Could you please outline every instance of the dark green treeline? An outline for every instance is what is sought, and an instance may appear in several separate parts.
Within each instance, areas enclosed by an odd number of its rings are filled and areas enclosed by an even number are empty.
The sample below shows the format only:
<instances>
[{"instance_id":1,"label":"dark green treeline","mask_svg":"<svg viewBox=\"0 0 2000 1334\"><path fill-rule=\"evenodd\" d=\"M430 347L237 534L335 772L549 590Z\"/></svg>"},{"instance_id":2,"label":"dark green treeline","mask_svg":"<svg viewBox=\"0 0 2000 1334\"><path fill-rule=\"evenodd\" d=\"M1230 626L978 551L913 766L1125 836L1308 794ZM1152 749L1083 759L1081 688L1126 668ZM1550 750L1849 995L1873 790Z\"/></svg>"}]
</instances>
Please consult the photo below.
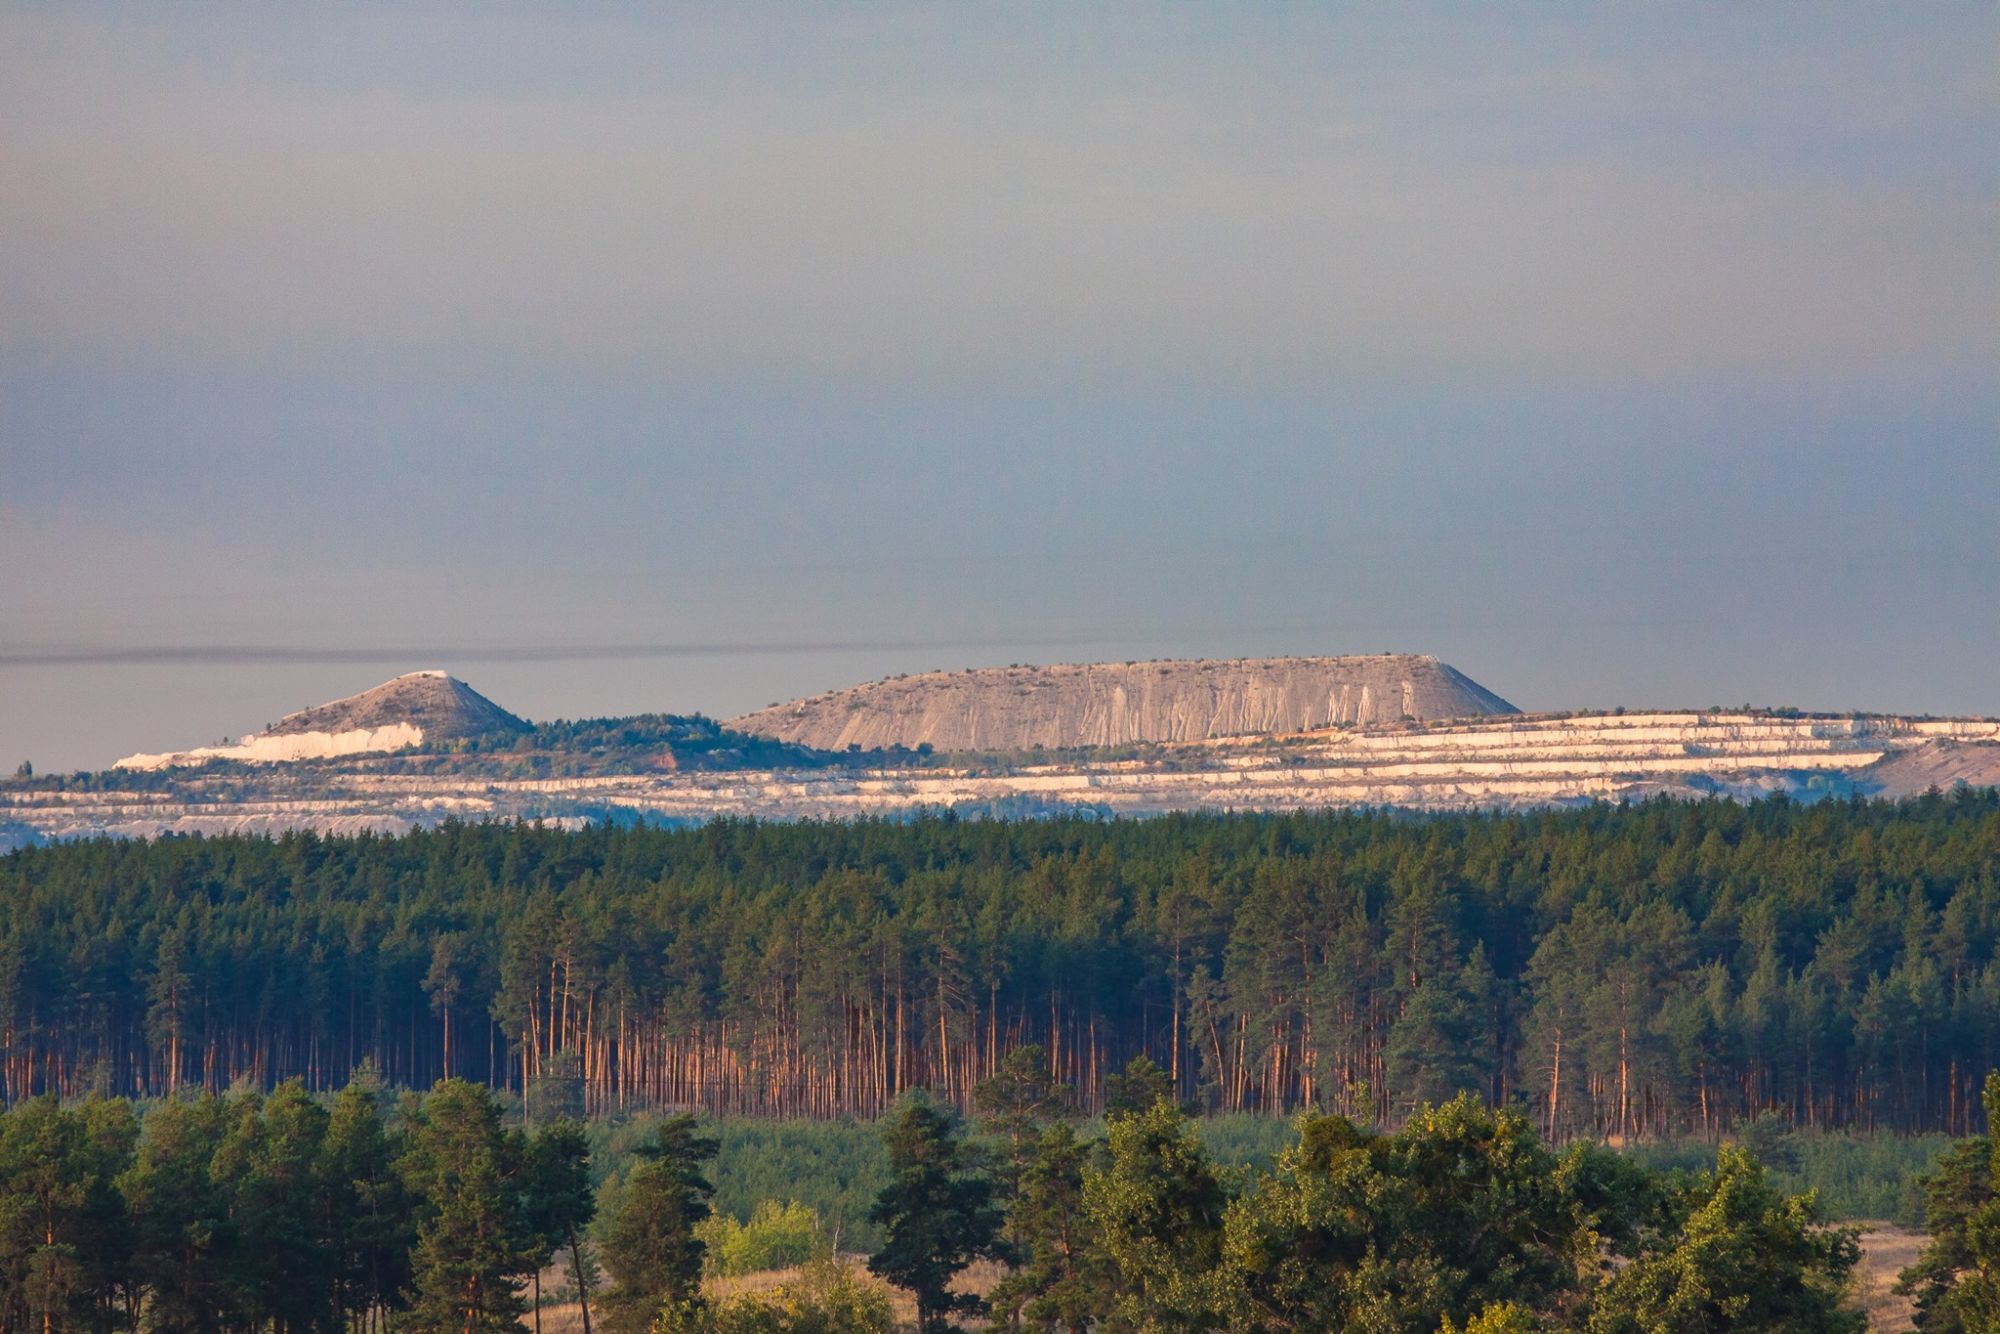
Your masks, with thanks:
<instances>
[{"instance_id":1,"label":"dark green treeline","mask_svg":"<svg viewBox=\"0 0 2000 1334\"><path fill-rule=\"evenodd\" d=\"M364 1060L394 1083L422 1087L447 1073L514 1089L546 1079L580 1090L587 1111L643 1104L786 1116L873 1115L916 1086L962 1102L1013 1047L1035 1042L1088 1107L1102 1101L1104 1073L1149 1053L1186 1098L1210 1109L1279 1111L1307 1104L1381 1123L1463 1088L1523 1109L1551 1137L1713 1135L1764 1109L1816 1125L1976 1133L1979 1077L2000 1062L2000 797L1965 792L1902 803L1670 803L1535 814L1400 818L1368 813L1176 817L1137 821L716 824L685 831L451 825L398 838L175 839L34 848L0 859L0 1079L10 1102L44 1090L143 1094L299 1077L313 1090L336 1087Z\"/></svg>"}]
</instances>

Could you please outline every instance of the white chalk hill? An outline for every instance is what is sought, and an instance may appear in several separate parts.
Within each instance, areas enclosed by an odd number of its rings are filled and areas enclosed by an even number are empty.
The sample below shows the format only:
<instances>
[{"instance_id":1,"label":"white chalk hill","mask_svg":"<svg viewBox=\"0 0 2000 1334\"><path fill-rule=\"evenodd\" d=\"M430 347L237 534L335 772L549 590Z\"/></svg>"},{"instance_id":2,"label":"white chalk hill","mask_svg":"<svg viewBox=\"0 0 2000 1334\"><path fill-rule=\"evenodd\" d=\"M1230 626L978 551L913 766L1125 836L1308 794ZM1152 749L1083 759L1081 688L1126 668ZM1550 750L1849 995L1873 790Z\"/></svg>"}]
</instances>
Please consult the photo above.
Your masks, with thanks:
<instances>
[{"instance_id":1,"label":"white chalk hill","mask_svg":"<svg viewBox=\"0 0 2000 1334\"><path fill-rule=\"evenodd\" d=\"M400 750L407 746L497 732L523 732L529 725L444 671L423 671L402 675L362 693L293 713L260 733L245 735L238 744L162 754L136 754L117 761L117 768L151 769L225 759L259 762L278 762Z\"/></svg>"},{"instance_id":2,"label":"white chalk hill","mask_svg":"<svg viewBox=\"0 0 2000 1334\"><path fill-rule=\"evenodd\" d=\"M771 707L727 723L734 730L825 750L931 746L939 751L1020 750L1202 741L1221 737L1291 733L1348 725L1472 718L1517 712L1514 706L1434 657L1407 653L1362 656L1167 661L991 668L896 677Z\"/></svg>"}]
</instances>

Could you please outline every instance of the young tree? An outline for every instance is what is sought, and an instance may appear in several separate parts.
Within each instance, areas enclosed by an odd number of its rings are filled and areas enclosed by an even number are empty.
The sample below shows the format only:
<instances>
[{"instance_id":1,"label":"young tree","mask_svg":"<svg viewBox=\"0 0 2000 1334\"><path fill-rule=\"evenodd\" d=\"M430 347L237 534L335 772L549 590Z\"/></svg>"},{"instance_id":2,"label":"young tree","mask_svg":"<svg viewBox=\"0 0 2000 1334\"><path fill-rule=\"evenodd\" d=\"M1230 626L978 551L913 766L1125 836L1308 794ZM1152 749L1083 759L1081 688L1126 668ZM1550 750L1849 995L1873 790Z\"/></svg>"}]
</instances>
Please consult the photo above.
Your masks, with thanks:
<instances>
[{"instance_id":1,"label":"young tree","mask_svg":"<svg viewBox=\"0 0 2000 1334\"><path fill-rule=\"evenodd\" d=\"M1140 1113L1147 1111L1160 1099L1172 1100L1173 1092L1169 1075L1143 1053L1132 1058L1122 1071L1108 1075L1104 1081L1106 1115Z\"/></svg>"},{"instance_id":2,"label":"young tree","mask_svg":"<svg viewBox=\"0 0 2000 1334\"><path fill-rule=\"evenodd\" d=\"M986 1132L1002 1142L1003 1159L998 1169L1002 1192L1010 1205L1017 1199L1021 1177L1033 1153L1043 1121L1066 1110L1068 1088L1057 1085L1048 1071L1045 1050L1037 1044L1028 1044L1010 1051L993 1074L975 1085L972 1100Z\"/></svg>"},{"instance_id":3,"label":"young tree","mask_svg":"<svg viewBox=\"0 0 2000 1334\"><path fill-rule=\"evenodd\" d=\"M615 1284L602 1303L606 1328L613 1331L644 1330L662 1306L670 1302L684 1307L698 1303L704 1246L695 1229L709 1214L714 1189L701 1168L718 1150L717 1140L699 1135L694 1116L683 1114L666 1118L656 1128L653 1142L638 1149L640 1159L621 1190L617 1210L603 1241L603 1261Z\"/></svg>"},{"instance_id":4,"label":"young tree","mask_svg":"<svg viewBox=\"0 0 2000 1334\"><path fill-rule=\"evenodd\" d=\"M950 1292L951 1280L976 1258L1005 1256L998 1235L1002 1216L993 1201L994 1182L977 1171L977 1162L961 1139L950 1115L919 1095L905 1101L882 1136L889 1151L891 1180L879 1194L868 1218L885 1229L883 1246L868 1260L870 1271L915 1295L919 1328L925 1334L956 1329L949 1317L955 1313L977 1314L984 1306L976 1296Z\"/></svg>"},{"instance_id":5,"label":"young tree","mask_svg":"<svg viewBox=\"0 0 2000 1334\"><path fill-rule=\"evenodd\" d=\"M578 1119L584 1115L584 1095L580 1061L574 1052L559 1050L549 1054L542 1063L542 1071L527 1087L524 1097L524 1117L531 1124L562 1119Z\"/></svg>"}]
</instances>

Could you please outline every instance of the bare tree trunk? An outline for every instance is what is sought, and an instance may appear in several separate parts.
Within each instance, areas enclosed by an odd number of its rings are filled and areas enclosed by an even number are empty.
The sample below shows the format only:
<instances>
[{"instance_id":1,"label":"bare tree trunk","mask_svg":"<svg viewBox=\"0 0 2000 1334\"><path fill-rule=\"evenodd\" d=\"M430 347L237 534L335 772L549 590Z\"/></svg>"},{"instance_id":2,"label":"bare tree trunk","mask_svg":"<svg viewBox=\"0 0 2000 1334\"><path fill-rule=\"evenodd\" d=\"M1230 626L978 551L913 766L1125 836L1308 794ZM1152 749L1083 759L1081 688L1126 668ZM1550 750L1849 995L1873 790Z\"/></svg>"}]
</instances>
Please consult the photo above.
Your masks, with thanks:
<instances>
[{"instance_id":1,"label":"bare tree trunk","mask_svg":"<svg viewBox=\"0 0 2000 1334\"><path fill-rule=\"evenodd\" d=\"M1562 1030L1559 1026L1555 1030L1549 1106L1549 1127L1548 1138L1550 1143L1556 1143L1559 1118L1560 1073L1562 1044Z\"/></svg>"},{"instance_id":2,"label":"bare tree trunk","mask_svg":"<svg viewBox=\"0 0 2000 1334\"><path fill-rule=\"evenodd\" d=\"M581 1252L581 1243L575 1228L571 1226L569 1233L572 1273L577 1285L582 1316L583 1334L591 1334L591 1321L589 1304L588 1277Z\"/></svg>"}]
</instances>

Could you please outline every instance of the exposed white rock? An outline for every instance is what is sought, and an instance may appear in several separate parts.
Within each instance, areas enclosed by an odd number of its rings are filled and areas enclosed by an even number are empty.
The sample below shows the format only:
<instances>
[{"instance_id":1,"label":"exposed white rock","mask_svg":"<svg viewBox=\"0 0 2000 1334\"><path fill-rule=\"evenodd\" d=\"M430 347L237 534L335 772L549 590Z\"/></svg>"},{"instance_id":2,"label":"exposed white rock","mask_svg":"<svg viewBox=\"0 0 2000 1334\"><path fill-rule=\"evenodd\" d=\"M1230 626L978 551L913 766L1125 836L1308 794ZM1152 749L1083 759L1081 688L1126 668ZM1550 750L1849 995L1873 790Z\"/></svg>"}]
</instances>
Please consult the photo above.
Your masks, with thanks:
<instances>
[{"instance_id":1,"label":"exposed white rock","mask_svg":"<svg viewBox=\"0 0 2000 1334\"><path fill-rule=\"evenodd\" d=\"M570 821L618 810L669 818L859 818L934 806L1013 802L1080 803L1124 815L1203 809L1290 810L1359 805L1425 810L1528 807L1662 795L1755 797L1775 792L1905 795L1962 781L1979 787L2000 784L2000 727L1991 720L1908 720L1886 717L1787 717L1683 712L1616 715L1508 716L1447 724L1355 728L1172 745L1155 758L1024 764L994 772L925 767L611 775L511 780L440 773L378 773L364 763L294 780L281 768L246 777L219 776L161 791L72 791L27 789L0 798L0 825L52 839L108 832L142 836L171 831L397 829L447 818L523 817Z\"/></svg>"},{"instance_id":2,"label":"exposed white rock","mask_svg":"<svg viewBox=\"0 0 2000 1334\"><path fill-rule=\"evenodd\" d=\"M1513 714L1514 706L1432 656L1402 654L1360 656L1102 663L1002 667L895 677L768 708L730 722L736 730L827 750L931 746L940 751L1015 750L1191 741L1256 734L1287 733L1323 727Z\"/></svg>"},{"instance_id":3,"label":"exposed white rock","mask_svg":"<svg viewBox=\"0 0 2000 1334\"><path fill-rule=\"evenodd\" d=\"M440 669L407 673L356 695L292 713L262 732L244 736L238 744L159 754L136 754L116 761L115 769L156 769L222 759L273 763L391 751L433 740L445 740L495 732L520 732L528 725Z\"/></svg>"},{"instance_id":4,"label":"exposed white rock","mask_svg":"<svg viewBox=\"0 0 2000 1334\"><path fill-rule=\"evenodd\" d=\"M368 753L392 751L422 743L424 730L407 722L375 727L332 732L314 731L247 735L235 746L197 748L189 751L158 754L137 754L117 760L113 768L148 770L224 759L266 763L329 758Z\"/></svg>"}]
</instances>

